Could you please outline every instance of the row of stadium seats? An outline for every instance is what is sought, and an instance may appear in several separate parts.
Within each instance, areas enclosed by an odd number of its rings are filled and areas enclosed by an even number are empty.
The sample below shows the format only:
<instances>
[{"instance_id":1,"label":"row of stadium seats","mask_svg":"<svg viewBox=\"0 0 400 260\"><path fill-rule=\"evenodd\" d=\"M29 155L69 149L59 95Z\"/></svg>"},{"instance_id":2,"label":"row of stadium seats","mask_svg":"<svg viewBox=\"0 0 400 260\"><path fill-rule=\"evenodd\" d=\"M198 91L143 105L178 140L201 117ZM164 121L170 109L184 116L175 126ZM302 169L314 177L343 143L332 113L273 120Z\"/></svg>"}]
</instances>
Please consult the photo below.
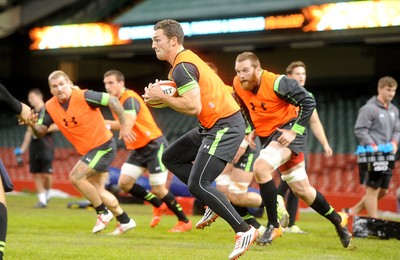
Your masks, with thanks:
<instances>
[{"instance_id":1,"label":"row of stadium seats","mask_svg":"<svg viewBox=\"0 0 400 260\"><path fill-rule=\"evenodd\" d=\"M359 184L358 168L354 154L335 154L330 158L326 158L321 154L308 154L308 175L310 183L321 192L328 195L332 198L340 199L340 203L346 203L346 198L356 199L362 196L365 188ZM57 148L55 152L55 159L53 163L54 179L55 187L62 184L64 188L68 188L65 191L75 195L80 195L72 187L69 183L69 172L80 157L73 148ZM29 173L28 160L28 156L24 155L24 163L23 167L18 167L16 161L12 148L8 148L0 147L0 151L2 159L15 185L18 190L34 190L32 175ZM395 210L396 190L400 185L400 162L397 160L387 197L392 203L388 210ZM117 153L116 157L111 166L119 169L129 155L129 152L124 149L119 149ZM277 174L273 177L278 185L280 180ZM258 189L258 185L253 181L251 187Z\"/></svg>"}]
</instances>

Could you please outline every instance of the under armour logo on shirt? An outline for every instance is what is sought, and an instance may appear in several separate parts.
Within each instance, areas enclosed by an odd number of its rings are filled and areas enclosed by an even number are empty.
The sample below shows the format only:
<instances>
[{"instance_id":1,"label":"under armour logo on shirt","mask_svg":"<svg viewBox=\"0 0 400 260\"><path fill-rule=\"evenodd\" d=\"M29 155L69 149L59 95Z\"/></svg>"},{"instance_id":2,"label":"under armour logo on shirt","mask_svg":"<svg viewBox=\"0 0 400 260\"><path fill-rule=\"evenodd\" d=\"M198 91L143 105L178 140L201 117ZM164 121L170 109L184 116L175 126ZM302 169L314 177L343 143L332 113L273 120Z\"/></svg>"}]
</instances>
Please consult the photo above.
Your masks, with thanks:
<instances>
[{"instance_id":1,"label":"under armour logo on shirt","mask_svg":"<svg viewBox=\"0 0 400 260\"><path fill-rule=\"evenodd\" d=\"M210 149L210 146L208 145L204 145L204 147L202 148L206 149Z\"/></svg>"},{"instance_id":2,"label":"under armour logo on shirt","mask_svg":"<svg viewBox=\"0 0 400 260\"><path fill-rule=\"evenodd\" d=\"M253 107L251 108L254 112L255 111L255 107L256 107L251 101L250 105Z\"/></svg>"},{"instance_id":3,"label":"under armour logo on shirt","mask_svg":"<svg viewBox=\"0 0 400 260\"><path fill-rule=\"evenodd\" d=\"M68 121L68 120L64 118L63 120L65 124L66 127L70 126L71 123L73 123L73 125L77 125L79 123L75 121L75 117L71 117L71 120Z\"/></svg>"}]
</instances>

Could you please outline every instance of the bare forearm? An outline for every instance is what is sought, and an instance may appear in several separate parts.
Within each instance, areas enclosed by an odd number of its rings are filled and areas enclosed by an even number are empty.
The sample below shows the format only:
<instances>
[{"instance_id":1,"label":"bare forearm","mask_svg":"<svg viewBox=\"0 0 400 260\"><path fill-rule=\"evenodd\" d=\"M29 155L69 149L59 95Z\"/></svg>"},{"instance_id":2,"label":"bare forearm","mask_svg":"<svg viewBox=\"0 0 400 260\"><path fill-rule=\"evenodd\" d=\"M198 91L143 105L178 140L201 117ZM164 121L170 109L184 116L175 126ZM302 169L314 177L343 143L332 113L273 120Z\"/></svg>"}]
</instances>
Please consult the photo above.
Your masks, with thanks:
<instances>
[{"instance_id":1,"label":"bare forearm","mask_svg":"<svg viewBox=\"0 0 400 260\"><path fill-rule=\"evenodd\" d=\"M45 136L48 130L48 127L47 127L43 125L33 124L35 125L31 125L31 129L32 129L34 135L40 138Z\"/></svg>"},{"instance_id":2,"label":"bare forearm","mask_svg":"<svg viewBox=\"0 0 400 260\"><path fill-rule=\"evenodd\" d=\"M25 152L28 148L29 147L32 134L30 127L28 127L26 133L25 132L23 143L22 142L20 149L21 147L22 152Z\"/></svg>"},{"instance_id":3,"label":"bare forearm","mask_svg":"<svg viewBox=\"0 0 400 260\"><path fill-rule=\"evenodd\" d=\"M47 130L48 133L52 133L58 131L59 131L59 130L58 126L54 123L50 125Z\"/></svg>"},{"instance_id":4,"label":"bare forearm","mask_svg":"<svg viewBox=\"0 0 400 260\"><path fill-rule=\"evenodd\" d=\"M167 96L161 100L168 105L170 107L178 112L193 116L198 116L201 111L201 103L197 104L191 100L187 98L181 97L174 97Z\"/></svg>"},{"instance_id":5,"label":"bare forearm","mask_svg":"<svg viewBox=\"0 0 400 260\"><path fill-rule=\"evenodd\" d=\"M120 130L120 125L118 121L112 120L105 120L105 124L109 126L111 130L116 130L116 131Z\"/></svg>"},{"instance_id":6,"label":"bare forearm","mask_svg":"<svg viewBox=\"0 0 400 260\"><path fill-rule=\"evenodd\" d=\"M118 99L115 97L110 97L109 103L108 105L113 113L117 115L119 122L122 125L126 123L126 121L124 115L124 110Z\"/></svg>"},{"instance_id":7,"label":"bare forearm","mask_svg":"<svg viewBox=\"0 0 400 260\"><path fill-rule=\"evenodd\" d=\"M322 126L323 125L318 124L314 124L310 123L310 127L313 133L322 146L330 145L329 144L329 143L326 136L325 132Z\"/></svg>"}]
</instances>

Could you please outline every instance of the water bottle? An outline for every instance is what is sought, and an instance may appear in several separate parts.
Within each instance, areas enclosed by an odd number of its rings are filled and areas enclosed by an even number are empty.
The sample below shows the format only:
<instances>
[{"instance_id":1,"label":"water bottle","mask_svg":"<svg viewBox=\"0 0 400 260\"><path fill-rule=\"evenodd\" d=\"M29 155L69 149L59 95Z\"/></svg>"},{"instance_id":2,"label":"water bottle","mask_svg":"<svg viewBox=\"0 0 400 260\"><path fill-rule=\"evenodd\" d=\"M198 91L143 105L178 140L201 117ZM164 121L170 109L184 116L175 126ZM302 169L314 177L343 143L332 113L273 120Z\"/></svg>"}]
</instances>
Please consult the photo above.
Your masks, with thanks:
<instances>
[{"instance_id":1,"label":"water bottle","mask_svg":"<svg viewBox=\"0 0 400 260\"><path fill-rule=\"evenodd\" d=\"M360 171L366 171L367 169L367 163L366 150L364 146L360 145L358 146L357 147L356 153L357 155L357 162L359 166Z\"/></svg>"},{"instance_id":2,"label":"water bottle","mask_svg":"<svg viewBox=\"0 0 400 260\"><path fill-rule=\"evenodd\" d=\"M370 145L368 145L364 148L366 149L367 165L367 171L370 172L374 171L374 164L376 161L375 149Z\"/></svg>"},{"instance_id":3,"label":"water bottle","mask_svg":"<svg viewBox=\"0 0 400 260\"><path fill-rule=\"evenodd\" d=\"M18 166L21 167L23 166L23 159L22 157L23 153L20 147L16 147L18 148L15 148L14 153L15 154Z\"/></svg>"},{"instance_id":4,"label":"water bottle","mask_svg":"<svg viewBox=\"0 0 400 260\"><path fill-rule=\"evenodd\" d=\"M380 162L386 161L385 160L384 152L386 149L386 144L379 144L378 146L378 150L376 154L376 160Z\"/></svg>"},{"instance_id":5,"label":"water bottle","mask_svg":"<svg viewBox=\"0 0 400 260\"><path fill-rule=\"evenodd\" d=\"M385 144L384 154L385 156L385 160L388 161L389 167L391 169L393 169L395 164L395 154L393 152L393 145L390 141L389 143Z\"/></svg>"}]
</instances>

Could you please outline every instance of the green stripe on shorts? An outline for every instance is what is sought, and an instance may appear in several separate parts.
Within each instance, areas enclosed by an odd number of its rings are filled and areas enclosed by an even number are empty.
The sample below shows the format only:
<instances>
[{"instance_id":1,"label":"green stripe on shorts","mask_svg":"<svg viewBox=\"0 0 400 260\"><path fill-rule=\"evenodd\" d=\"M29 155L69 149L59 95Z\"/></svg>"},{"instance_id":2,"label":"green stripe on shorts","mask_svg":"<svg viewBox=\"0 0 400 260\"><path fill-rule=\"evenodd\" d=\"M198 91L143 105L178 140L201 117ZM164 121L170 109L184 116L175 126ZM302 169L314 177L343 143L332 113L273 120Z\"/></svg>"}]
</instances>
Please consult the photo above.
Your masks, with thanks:
<instances>
[{"instance_id":1,"label":"green stripe on shorts","mask_svg":"<svg viewBox=\"0 0 400 260\"><path fill-rule=\"evenodd\" d=\"M218 144L219 144L221 140L223 135L229 130L229 127L226 127L222 129L217 132L216 137L213 143L212 144L210 149L209 152L210 155L214 155L218 146Z\"/></svg>"},{"instance_id":2,"label":"green stripe on shorts","mask_svg":"<svg viewBox=\"0 0 400 260\"><path fill-rule=\"evenodd\" d=\"M92 168L94 169L94 168L103 156L112 150L112 148L109 148L105 150L99 150L88 165Z\"/></svg>"},{"instance_id":3,"label":"green stripe on shorts","mask_svg":"<svg viewBox=\"0 0 400 260\"><path fill-rule=\"evenodd\" d=\"M159 162L160 168L161 166L161 171L163 172L167 170L163 163L162 162L162 156L164 149L164 145L162 142L158 151L157 156Z\"/></svg>"},{"instance_id":4,"label":"green stripe on shorts","mask_svg":"<svg viewBox=\"0 0 400 260\"><path fill-rule=\"evenodd\" d=\"M254 154L250 154L248 157L248 161L246 165L245 170L246 172L250 172L251 166L253 162L254 156Z\"/></svg>"}]
</instances>

